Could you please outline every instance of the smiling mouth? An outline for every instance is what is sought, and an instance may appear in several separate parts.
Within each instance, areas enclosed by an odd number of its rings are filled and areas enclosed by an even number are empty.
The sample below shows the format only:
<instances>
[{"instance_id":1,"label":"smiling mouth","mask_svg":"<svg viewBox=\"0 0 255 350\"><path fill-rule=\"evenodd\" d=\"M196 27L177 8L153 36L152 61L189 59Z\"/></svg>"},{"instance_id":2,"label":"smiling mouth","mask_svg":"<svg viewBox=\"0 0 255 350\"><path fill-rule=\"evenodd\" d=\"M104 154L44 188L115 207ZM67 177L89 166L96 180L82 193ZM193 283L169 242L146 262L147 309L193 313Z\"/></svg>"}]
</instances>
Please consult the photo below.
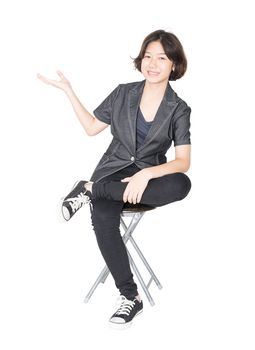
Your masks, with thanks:
<instances>
[{"instance_id":1,"label":"smiling mouth","mask_svg":"<svg viewBox=\"0 0 255 350\"><path fill-rule=\"evenodd\" d=\"M155 76L160 74L157 72L148 71L148 74L151 75L155 75Z\"/></svg>"}]
</instances>

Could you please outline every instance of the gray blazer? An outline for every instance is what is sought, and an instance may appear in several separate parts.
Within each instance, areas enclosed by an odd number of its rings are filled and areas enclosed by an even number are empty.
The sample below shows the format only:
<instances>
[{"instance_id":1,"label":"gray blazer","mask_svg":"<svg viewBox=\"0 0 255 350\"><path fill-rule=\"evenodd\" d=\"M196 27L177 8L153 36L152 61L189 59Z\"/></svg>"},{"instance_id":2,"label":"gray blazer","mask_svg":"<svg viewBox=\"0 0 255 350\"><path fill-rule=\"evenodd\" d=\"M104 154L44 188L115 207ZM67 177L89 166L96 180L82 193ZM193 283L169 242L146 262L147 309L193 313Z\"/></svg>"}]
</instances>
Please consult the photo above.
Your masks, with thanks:
<instances>
[{"instance_id":1,"label":"gray blazer","mask_svg":"<svg viewBox=\"0 0 255 350\"><path fill-rule=\"evenodd\" d=\"M165 163L167 160L165 155L174 140L174 146L186 144L190 144L190 118L191 108L179 97L168 83L165 93L149 131L142 145L136 150L136 118L145 82L145 80L141 81L118 85L110 94L94 111L95 117L101 121L111 125L111 131L113 138L109 146L98 163L91 177L90 181L97 182L105 177L134 163L141 169Z\"/></svg>"}]
</instances>

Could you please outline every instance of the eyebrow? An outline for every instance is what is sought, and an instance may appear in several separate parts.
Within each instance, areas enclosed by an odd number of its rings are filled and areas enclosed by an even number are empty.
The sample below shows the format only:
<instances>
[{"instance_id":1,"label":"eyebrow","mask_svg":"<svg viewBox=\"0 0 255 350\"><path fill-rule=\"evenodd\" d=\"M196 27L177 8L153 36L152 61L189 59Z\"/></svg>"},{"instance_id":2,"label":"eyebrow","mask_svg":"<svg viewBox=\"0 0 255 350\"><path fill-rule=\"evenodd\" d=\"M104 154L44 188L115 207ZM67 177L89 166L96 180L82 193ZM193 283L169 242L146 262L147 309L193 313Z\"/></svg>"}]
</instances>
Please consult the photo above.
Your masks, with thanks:
<instances>
[{"instance_id":1,"label":"eyebrow","mask_svg":"<svg viewBox=\"0 0 255 350\"><path fill-rule=\"evenodd\" d=\"M156 55L163 55L161 54L166 55L165 53L164 53L159 53ZM147 51L144 53L150 53L151 55L151 52Z\"/></svg>"}]
</instances>

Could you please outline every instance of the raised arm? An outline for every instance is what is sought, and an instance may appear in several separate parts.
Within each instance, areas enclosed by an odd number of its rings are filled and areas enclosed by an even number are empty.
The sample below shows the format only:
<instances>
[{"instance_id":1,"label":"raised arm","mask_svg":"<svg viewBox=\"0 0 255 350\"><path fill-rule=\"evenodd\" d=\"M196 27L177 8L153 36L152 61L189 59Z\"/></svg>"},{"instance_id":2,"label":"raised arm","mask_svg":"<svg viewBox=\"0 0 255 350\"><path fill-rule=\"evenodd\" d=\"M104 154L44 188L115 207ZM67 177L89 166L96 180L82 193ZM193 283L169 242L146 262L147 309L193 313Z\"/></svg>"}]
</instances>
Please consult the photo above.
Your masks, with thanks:
<instances>
[{"instance_id":1,"label":"raised arm","mask_svg":"<svg viewBox=\"0 0 255 350\"><path fill-rule=\"evenodd\" d=\"M40 74L36 74L38 78L45 83L56 87L64 91L69 99L71 103L75 113L78 119L85 130L88 136L93 136L99 133L105 129L109 125L105 123L100 121L90 114L81 103L78 98L74 92L70 83L63 74L63 73L58 70L57 73L61 79L59 81L51 79L45 77Z\"/></svg>"}]
</instances>

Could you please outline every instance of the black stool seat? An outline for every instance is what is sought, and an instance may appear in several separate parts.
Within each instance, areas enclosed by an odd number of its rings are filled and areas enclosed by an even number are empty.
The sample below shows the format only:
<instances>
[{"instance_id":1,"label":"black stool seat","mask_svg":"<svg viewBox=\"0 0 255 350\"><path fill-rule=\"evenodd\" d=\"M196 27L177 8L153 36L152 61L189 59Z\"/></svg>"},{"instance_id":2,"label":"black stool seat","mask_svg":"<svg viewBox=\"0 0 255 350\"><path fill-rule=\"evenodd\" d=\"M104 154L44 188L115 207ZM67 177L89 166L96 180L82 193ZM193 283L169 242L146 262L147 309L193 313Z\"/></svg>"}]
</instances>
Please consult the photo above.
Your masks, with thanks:
<instances>
[{"instance_id":1,"label":"black stool seat","mask_svg":"<svg viewBox=\"0 0 255 350\"><path fill-rule=\"evenodd\" d=\"M138 203L134 204L132 203L126 202L123 207L122 212L143 212L155 209L156 208L155 206L151 206L144 204Z\"/></svg>"}]
</instances>

